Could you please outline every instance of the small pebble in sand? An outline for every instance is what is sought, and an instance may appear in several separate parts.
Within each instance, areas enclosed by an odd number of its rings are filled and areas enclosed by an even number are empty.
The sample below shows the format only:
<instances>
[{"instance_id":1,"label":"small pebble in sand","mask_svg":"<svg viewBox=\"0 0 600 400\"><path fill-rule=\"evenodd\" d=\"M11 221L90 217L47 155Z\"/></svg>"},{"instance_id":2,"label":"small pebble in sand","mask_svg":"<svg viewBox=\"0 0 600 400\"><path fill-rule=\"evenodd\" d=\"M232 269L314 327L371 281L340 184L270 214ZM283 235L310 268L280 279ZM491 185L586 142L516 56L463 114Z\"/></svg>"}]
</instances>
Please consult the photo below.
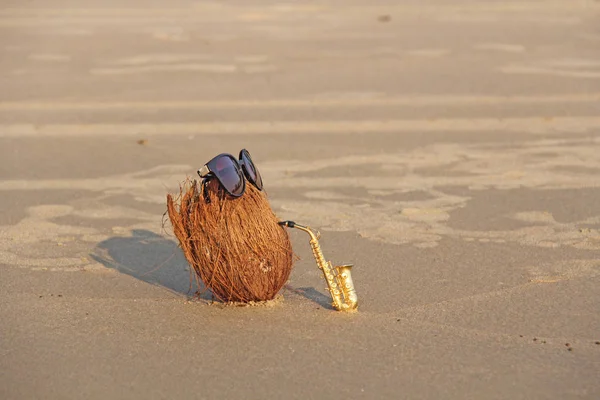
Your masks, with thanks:
<instances>
[{"instance_id":1,"label":"small pebble in sand","mask_svg":"<svg viewBox=\"0 0 600 400\"><path fill-rule=\"evenodd\" d=\"M570 343L565 343L565 346L569 347L570 345Z\"/></svg>"},{"instance_id":2,"label":"small pebble in sand","mask_svg":"<svg viewBox=\"0 0 600 400\"><path fill-rule=\"evenodd\" d=\"M572 352L570 351L573 351L572 347L570 347L569 346L568 351Z\"/></svg>"},{"instance_id":3,"label":"small pebble in sand","mask_svg":"<svg viewBox=\"0 0 600 400\"><path fill-rule=\"evenodd\" d=\"M595 343L596 345L600 345L600 341L596 341Z\"/></svg>"}]
</instances>

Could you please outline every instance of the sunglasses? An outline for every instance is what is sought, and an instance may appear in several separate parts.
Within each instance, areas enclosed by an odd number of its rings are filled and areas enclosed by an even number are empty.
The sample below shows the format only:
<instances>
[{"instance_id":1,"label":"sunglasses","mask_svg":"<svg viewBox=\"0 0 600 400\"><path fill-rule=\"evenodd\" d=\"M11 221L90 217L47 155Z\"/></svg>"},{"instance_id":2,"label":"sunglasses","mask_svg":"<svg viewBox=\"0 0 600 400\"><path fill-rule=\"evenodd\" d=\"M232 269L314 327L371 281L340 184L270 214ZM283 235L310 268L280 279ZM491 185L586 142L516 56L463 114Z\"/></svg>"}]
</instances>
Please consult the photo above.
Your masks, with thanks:
<instances>
[{"instance_id":1,"label":"sunglasses","mask_svg":"<svg viewBox=\"0 0 600 400\"><path fill-rule=\"evenodd\" d=\"M250 154L246 149L241 149L238 159L229 154L225 153L218 155L212 159L197 171L199 176L206 182L210 177L215 177L228 194L236 198L244 195L247 180L260 190L264 189L261 176L258 170L252 161Z\"/></svg>"}]
</instances>

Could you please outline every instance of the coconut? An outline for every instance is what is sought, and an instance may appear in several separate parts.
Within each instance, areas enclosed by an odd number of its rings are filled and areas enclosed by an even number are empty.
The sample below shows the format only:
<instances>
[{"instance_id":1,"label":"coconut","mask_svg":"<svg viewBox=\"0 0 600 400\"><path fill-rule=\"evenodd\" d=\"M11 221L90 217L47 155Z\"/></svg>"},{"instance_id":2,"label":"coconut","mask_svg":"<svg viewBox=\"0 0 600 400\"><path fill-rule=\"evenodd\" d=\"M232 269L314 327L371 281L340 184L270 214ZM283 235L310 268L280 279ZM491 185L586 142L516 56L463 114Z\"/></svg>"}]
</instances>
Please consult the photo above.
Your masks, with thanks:
<instances>
[{"instance_id":1,"label":"coconut","mask_svg":"<svg viewBox=\"0 0 600 400\"><path fill-rule=\"evenodd\" d=\"M196 277L220 300L226 303L247 303L273 300L287 281L292 270L293 254L291 243L287 231L278 224L278 220L271 208L265 193L257 189L254 185L247 182L245 192L240 198L234 198L226 194L216 179L209 180L207 184L201 184L195 180L187 179L180 187L180 194L174 199L172 195L167 195L167 213L180 246Z\"/></svg>"}]
</instances>

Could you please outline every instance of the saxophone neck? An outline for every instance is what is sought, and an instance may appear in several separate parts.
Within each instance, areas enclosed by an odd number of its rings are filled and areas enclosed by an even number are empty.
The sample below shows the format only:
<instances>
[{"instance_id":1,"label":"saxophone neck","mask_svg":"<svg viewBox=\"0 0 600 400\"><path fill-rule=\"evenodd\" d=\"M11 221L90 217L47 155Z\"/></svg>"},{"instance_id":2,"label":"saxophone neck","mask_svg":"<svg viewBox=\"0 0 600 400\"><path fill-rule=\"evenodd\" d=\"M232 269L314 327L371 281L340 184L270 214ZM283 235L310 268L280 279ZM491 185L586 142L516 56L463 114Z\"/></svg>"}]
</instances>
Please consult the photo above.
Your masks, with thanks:
<instances>
[{"instance_id":1,"label":"saxophone neck","mask_svg":"<svg viewBox=\"0 0 600 400\"><path fill-rule=\"evenodd\" d=\"M310 236L312 241L317 241L320 237L320 232L317 231L316 233L312 231L310 227L305 226L298 224L293 221L283 221L278 223L279 225L284 226L291 228L296 228L303 231L307 232Z\"/></svg>"}]
</instances>

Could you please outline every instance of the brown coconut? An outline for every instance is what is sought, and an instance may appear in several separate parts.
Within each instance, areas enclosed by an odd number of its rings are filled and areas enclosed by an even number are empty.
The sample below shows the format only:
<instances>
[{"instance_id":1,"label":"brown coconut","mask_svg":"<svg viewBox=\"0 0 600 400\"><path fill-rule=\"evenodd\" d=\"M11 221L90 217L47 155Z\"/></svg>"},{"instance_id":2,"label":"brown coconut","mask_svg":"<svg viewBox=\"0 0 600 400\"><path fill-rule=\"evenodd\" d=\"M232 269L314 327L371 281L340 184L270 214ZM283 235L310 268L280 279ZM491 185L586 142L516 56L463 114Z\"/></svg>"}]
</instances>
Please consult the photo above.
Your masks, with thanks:
<instances>
[{"instance_id":1,"label":"brown coconut","mask_svg":"<svg viewBox=\"0 0 600 400\"><path fill-rule=\"evenodd\" d=\"M179 195L175 200L172 195L167 195L167 210L173 229L185 256L196 276L220 301L245 303L272 300L288 280L293 265L293 251L287 231L278 224L278 219L272 210L264 193L247 182L245 192L240 198L234 198L226 194L215 179L211 179L206 186L194 180L188 180L181 185Z\"/></svg>"}]
</instances>

